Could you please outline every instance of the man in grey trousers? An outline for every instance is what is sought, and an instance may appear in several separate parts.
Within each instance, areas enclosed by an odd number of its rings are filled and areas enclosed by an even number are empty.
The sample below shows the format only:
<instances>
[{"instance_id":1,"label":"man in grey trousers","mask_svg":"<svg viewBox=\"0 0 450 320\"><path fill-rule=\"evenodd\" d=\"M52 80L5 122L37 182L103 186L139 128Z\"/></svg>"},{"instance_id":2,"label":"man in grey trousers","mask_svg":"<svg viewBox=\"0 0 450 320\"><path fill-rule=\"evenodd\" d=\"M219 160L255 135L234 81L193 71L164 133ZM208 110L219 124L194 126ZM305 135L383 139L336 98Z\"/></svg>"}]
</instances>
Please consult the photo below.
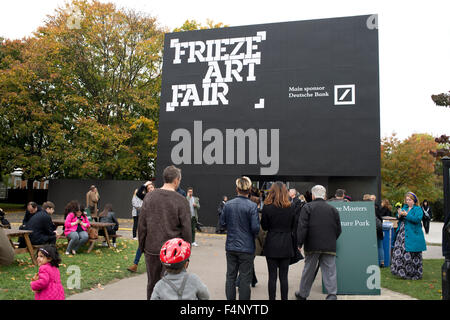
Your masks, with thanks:
<instances>
[{"instance_id":1,"label":"man in grey trousers","mask_svg":"<svg viewBox=\"0 0 450 320\"><path fill-rule=\"evenodd\" d=\"M297 231L298 246L299 250L304 246L305 256L305 262L300 285L300 290L295 293L296 298L300 300L304 300L308 297L319 266L320 266L324 286L328 294L326 300L336 300L337 287L336 264L336 241L341 233L341 225L338 210L326 202L326 189L320 185L316 185L311 189L313 201L303 206L300 214Z\"/></svg>"}]
</instances>

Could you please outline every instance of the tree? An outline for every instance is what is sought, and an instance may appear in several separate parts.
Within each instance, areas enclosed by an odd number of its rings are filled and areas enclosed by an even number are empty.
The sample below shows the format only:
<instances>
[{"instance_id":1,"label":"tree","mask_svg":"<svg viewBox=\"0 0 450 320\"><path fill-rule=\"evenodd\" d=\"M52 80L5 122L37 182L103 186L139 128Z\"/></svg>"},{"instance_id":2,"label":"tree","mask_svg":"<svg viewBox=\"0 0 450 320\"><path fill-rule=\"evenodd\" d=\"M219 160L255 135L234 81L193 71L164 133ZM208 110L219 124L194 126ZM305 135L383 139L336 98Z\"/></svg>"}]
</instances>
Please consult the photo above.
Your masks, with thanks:
<instances>
[{"instance_id":1,"label":"tree","mask_svg":"<svg viewBox=\"0 0 450 320\"><path fill-rule=\"evenodd\" d=\"M431 97L435 104L438 106L450 107L450 90L449 93L443 93L435 95L432 95Z\"/></svg>"},{"instance_id":2,"label":"tree","mask_svg":"<svg viewBox=\"0 0 450 320\"><path fill-rule=\"evenodd\" d=\"M411 191L417 194L419 198L428 200L432 202L442 196L442 190L438 186L438 180L435 174L435 160L428 150L435 150L437 145L433 137L427 134L414 134L401 142L394 134L390 137L382 139L381 148L381 169L382 191L382 197L390 200L393 202L402 201L406 192Z\"/></svg>"},{"instance_id":3,"label":"tree","mask_svg":"<svg viewBox=\"0 0 450 320\"><path fill-rule=\"evenodd\" d=\"M186 20L182 26L174 29L173 32L179 32L188 31L199 30L208 29L219 28L228 27L228 25L226 25L220 22L219 23L215 23L211 20L207 19L206 24L206 26L204 26L200 23L195 20Z\"/></svg>"},{"instance_id":4,"label":"tree","mask_svg":"<svg viewBox=\"0 0 450 320\"><path fill-rule=\"evenodd\" d=\"M61 96L55 86L57 82L56 77L52 72L51 63L48 58L52 55L54 48L45 46L36 39L31 38L20 41L6 41L1 45L0 76L0 122L2 129L2 134L0 138L0 147L1 173L10 173L17 167L24 169L24 178L29 180L30 185L36 179L44 177L54 170L56 161L50 147L59 131L59 123L53 119L60 117L62 109L54 103ZM47 52L42 56L37 52Z\"/></svg>"},{"instance_id":5,"label":"tree","mask_svg":"<svg viewBox=\"0 0 450 320\"><path fill-rule=\"evenodd\" d=\"M74 0L64 6L57 9L31 37L14 41L0 39L0 123L3 130L0 139L0 173L9 173L18 167L23 169L23 177L31 181L42 178L148 179L154 176L158 130L163 42L165 29L159 27L155 18L136 11L116 8L115 4L83 0ZM216 24L208 20L205 27L193 20L187 20L180 31L223 27L222 23Z\"/></svg>"},{"instance_id":6,"label":"tree","mask_svg":"<svg viewBox=\"0 0 450 320\"><path fill-rule=\"evenodd\" d=\"M139 179L147 179L154 175L161 80L162 53L164 29L159 28L155 18L130 10L118 9L111 3L104 4L97 1L75 0L63 8L59 8L32 37L16 43L10 42L0 48L0 85L1 123L4 130L1 145L2 172L11 172L16 166L23 169L25 178L35 179L43 177ZM20 54L16 54L15 47Z\"/></svg>"},{"instance_id":7,"label":"tree","mask_svg":"<svg viewBox=\"0 0 450 320\"><path fill-rule=\"evenodd\" d=\"M430 150L430 154L434 156L438 162L441 158L445 156L450 156L450 137L446 135L442 135L439 137L435 138L435 142L439 145L438 146L436 150Z\"/></svg>"}]
</instances>

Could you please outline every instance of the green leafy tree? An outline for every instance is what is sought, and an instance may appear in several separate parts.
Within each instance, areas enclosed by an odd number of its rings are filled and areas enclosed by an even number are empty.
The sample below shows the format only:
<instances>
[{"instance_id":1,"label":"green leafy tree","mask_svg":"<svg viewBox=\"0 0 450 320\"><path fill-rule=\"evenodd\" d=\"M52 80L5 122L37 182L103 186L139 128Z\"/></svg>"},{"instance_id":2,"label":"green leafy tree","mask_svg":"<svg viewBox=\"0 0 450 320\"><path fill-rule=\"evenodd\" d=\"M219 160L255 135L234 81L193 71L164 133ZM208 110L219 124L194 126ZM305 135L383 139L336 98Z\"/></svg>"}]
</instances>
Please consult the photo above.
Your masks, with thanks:
<instances>
[{"instance_id":1,"label":"green leafy tree","mask_svg":"<svg viewBox=\"0 0 450 320\"><path fill-rule=\"evenodd\" d=\"M431 97L435 104L438 106L450 107L450 90L449 93L444 93L433 95Z\"/></svg>"},{"instance_id":2,"label":"green leafy tree","mask_svg":"<svg viewBox=\"0 0 450 320\"><path fill-rule=\"evenodd\" d=\"M381 168L382 190L382 197L388 199L394 203L398 201L402 202L405 192L412 191L418 195L420 199L427 199L432 202L442 196L442 190L438 186L438 180L435 171L435 161L433 157L428 151L435 150L437 145L433 137L427 134L414 134L401 142L394 134L390 137L382 139L381 148Z\"/></svg>"},{"instance_id":3,"label":"green leafy tree","mask_svg":"<svg viewBox=\"0 0 450 320\"><path fill-rule=\"evenodd\" d=\"M16 168L23 168L23 177L31 182L36 179L52 177L59 178L146 179L154 175L157 145L161 79L164 28L159 27L155 18L133 10L119 9L113 4L97 1L74 0L57 9L31 37L13 41L0 39L0 122L3 131L0 140L0 173L10 173ZM179 31L224 27L223 24L210 21L204 26L194 20L187 20Z\"/></svg>"},{"instance_id":4,"label":"green leafy tree","mask_svg":"<svg viewBox=\"0 0 450 320\"><path fill-rule=\"evenodd\" d=\"M23 168L23 176L31 184L34 179L45 177L56 170L57 159L51 149L51 145L59 133L60 125L54 118L61 118L60 110L56 102L61 96L60 91L54 86L58 82L51 66L51 58L54 48L45 45L33 38L20 41L6 41L2 43L0 50L2 57L0 61L0 125L2 129L2 135L0 135L0 158L1 166L0 170L3 174L12 172L16 167ZM40 55L39 52L46 52Z\"/></svg>"},{"instance_id":5,"label":"green leafy tree","mask_svg":"<svg viewBox=\"0 0 450 320\"><path fill-rule=\"evenodd\" d=\"M226 25L220 22L219 23L215 23L215 22L207 18L206 25L203 25L195 20L186 20L183 25L179 27L174 29L173 32L179 32L188 31L199 30L208 29L219 28L228 27L228 25Z\"/></svg>"},{"instance_id":6,"label":"green leafy tree","mask_svg":"<svg viewBox=\"0 0 450 320\"><path fill-rule=\"evenodd\" d=\"M36 31L34 37L18 42L1 43L0 52L0 83L1 123L4 130L1 145L2 172L10 172L17 166L23 169L25 178L37 179L43 177L145 179L154 175L161 80L162 51L164 30L158 27L156 19L135 11L116 8L113 4L96 1L76 0L62 8L58 8L54 16L49 16L45 24Z\"/></svg>"}]
</instances>

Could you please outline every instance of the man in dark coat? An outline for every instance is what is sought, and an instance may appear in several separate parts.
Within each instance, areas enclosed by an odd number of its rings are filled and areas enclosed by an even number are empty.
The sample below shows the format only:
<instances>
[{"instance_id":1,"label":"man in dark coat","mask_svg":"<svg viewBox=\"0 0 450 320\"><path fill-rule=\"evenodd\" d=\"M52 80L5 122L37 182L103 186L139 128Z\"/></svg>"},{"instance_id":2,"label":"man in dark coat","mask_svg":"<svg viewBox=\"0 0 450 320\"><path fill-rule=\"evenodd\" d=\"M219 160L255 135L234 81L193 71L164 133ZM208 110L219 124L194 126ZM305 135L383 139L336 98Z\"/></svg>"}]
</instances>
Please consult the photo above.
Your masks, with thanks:
<instances>
[{"instance_id":1,"label":"man in dark coat","mask_svg":"<svg viewBox=\"0 0 450 320\"><path fill-rule=\"evenodd\" d=\"M327 300L335 300L337 291L336 264L336 242L341 232L341 226L339 214L336 208L330 205L325 201L326 197L326 189L320 185L316 185L311 189L313 201L304 205L301 211L298 224L297 235L298 247L299 251L304 245L305 257L305 262L299 291L295 293L296 297L301 300L305 300L309 295L311 287L315 278L318 266L319 264L322 274L323 283L328 294Z\"/></svg>"},{"instance_id":2,"label":"man in dark coat","mask_svg":"<svg viewBox=\"0 0 450 320\"><path fill-rule=\"evenodd\" d=\"M30 202L27 204L27 208L23 219L22 224L19 228L19 230L21 230L25 228L28 222L35 213L40 211L43 209L34 202Z\"/></svg>"},{"instance_id":3,"label":"man in dark coat","mask_svg":"<svg viewBox=\"0 0 450 320\"><path fill-rule=\"evenodd\" d=\"M35 203L36 202L30 201L27 205L25 214L22 223L19 227L19 230L31 230L27 228L27 225L31 218L38 212L42 211L42 208ZM26 248L26 243L24 237L19 237L19 248Z\"/></svg>"},{"instance_id":4,"label":"man in dark coat","mask_svg":"<svg viewBox=\"0 0 450 320\"><path fill-rule=\"evenodd\" d=\"M224 195L222 198L222 200L217 210L218 214L218 222L216 228L216 233L221 234L225 233L225 229L220 225L220 217L223 211L224 206L227 201L228 201L228 197Z\"/></svg>"},{"instance_id":5,"label":"man in dark coat","mask_svg":"<svg viewBox=\"0 0 450 320\"><path fill-rule=\"evenodd\" d=\"M30 235L30 239L31 243L35 245L42 244L56 244L56 234L55 232L56 228L51 219L51 214L53 214L55 207L52 202L45 202L42 207L42 210L35 213L29 220L26 225L25 229L33 231Z\"/></svg>"}]
</instances>

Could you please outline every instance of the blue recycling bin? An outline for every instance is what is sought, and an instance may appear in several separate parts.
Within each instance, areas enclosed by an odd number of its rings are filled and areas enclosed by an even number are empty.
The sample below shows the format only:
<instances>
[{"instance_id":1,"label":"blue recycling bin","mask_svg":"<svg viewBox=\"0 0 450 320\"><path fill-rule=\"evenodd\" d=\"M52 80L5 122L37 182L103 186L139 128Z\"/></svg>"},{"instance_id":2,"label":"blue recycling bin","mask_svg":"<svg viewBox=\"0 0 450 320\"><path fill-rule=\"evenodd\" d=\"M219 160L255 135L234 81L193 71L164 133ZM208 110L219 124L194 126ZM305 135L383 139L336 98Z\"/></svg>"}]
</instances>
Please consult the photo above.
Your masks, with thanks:
<instances>
[{"instance_id":1,"label":"blue recycling bin","mask_svg":"<svg viewBox=\"0 0 450 320\"><path fill-rule=\"evenodd\" d=\"M383 239L384 259L384 263L385 267L389 267L390 265L391 245L393 237L394 232L393 223L391 222L385 221L382 226L384 238Z\"/></svg>"}]
</instances>

